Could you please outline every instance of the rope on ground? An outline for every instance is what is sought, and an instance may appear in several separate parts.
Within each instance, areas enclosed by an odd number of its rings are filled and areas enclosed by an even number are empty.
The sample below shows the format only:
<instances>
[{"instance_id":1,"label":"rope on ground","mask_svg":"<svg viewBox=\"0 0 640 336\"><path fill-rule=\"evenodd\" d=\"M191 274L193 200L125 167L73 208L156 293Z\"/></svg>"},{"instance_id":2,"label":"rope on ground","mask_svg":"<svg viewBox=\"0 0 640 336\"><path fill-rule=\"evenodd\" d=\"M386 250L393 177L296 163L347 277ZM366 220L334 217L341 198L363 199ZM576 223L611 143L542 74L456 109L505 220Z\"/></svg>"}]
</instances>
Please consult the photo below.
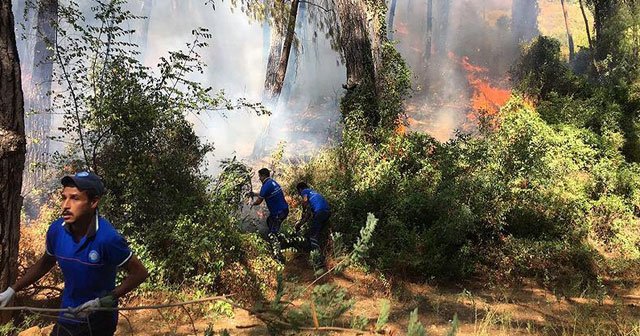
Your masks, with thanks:
<instances>
[{"instance_id":1,"label":"rope on ground","mask_svg":"<svg viewBox=\"0 0 640 336\"><path fill-rule=\"evenodd\" d=\"M346 262L350 259L349 258L345 258L339 262L330 269L325 272L314 280L308 285L304 288L302 292L304 293L305 292L315 285L317 282L327 275L333 272L337 267Z\"/></svg>"},{"instance_id":2,"label":"rope on ground","mask_svg":"<svg viewBox=\"0 0 640 336\"><path fill-rule=\"evenodd\" d=\"M201 299L172 303L157 305L136 306L130 307L120 307L108 308L104 307L87 309L86 311L120 311L141 310L158 309L181 306L219 300L223 301L227 301L226 299L233 296L233 294L219 296L209 297ZM34 312L53 313L58 313L62 312L73 313L73 308L43 308L24 306L16 306L14 307L0 307L0 311L17 311L21 310Z\"/></svg>"}]
</instances>

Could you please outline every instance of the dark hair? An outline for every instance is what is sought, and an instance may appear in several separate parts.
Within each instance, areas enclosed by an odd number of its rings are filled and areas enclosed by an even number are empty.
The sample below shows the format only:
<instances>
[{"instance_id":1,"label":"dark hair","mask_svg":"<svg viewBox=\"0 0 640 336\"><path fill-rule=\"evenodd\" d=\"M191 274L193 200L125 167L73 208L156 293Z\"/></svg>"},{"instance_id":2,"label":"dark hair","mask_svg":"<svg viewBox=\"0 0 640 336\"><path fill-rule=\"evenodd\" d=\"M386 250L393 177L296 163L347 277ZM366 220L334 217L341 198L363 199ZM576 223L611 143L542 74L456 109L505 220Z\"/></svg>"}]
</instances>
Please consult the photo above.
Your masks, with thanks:
<instances>
[{"instance_id":1,"label":"dark hair","mask_svg":"<svg viewBox=\"0 0 640 336\"><path fill-rule=\"evenodd\" d=\"M259 170L258 173L260 176L264 176L268 177L270 176L270 172L267 168L263 168Z\"/></svg>"},{"instance_id":2,"label":"dark hair","mask_svg":"<svg viewBox=\"0 0 640 336\"><path fill-rule=\"evenodd\" d=\"M296 187L296 189L300 192L302 190L307 189L310 187L304 182L299 182Z\"/></svg>"}]
</instances>

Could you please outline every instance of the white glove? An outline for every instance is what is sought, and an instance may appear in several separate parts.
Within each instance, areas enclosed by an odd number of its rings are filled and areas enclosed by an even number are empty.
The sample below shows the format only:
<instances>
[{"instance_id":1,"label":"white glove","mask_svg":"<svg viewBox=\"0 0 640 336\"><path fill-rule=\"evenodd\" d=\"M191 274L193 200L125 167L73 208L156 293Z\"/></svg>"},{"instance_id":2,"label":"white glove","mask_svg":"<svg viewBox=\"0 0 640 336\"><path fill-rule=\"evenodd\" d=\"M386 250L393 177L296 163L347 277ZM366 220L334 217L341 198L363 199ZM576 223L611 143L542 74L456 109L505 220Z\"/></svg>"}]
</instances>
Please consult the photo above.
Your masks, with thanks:
<instances>
[{"instance_id":1,"label":"white glove","mask_svg":"<svg viewBox=\"0 0 640 336\"><path fill-rule=\"evenodd\" d=\"M72 309L73 314L77 317L80 318L85 318L89 316L90 314L94 312L94 309L99 308L101 307L100 298L98 298L88 301L81 305L77 307Z\"/></svg>"},{"instance_id":2,"label":"white glove","mask_svg":"<svg viewBox=\"0 0 640 336\"><path fill-rule=\"evenodd\" d=\"M0 293L0 307L5 307L13 297L15 295L15 291L13 288L9 287L4 291L5 292Z\"/></svg>"}]
</instances>

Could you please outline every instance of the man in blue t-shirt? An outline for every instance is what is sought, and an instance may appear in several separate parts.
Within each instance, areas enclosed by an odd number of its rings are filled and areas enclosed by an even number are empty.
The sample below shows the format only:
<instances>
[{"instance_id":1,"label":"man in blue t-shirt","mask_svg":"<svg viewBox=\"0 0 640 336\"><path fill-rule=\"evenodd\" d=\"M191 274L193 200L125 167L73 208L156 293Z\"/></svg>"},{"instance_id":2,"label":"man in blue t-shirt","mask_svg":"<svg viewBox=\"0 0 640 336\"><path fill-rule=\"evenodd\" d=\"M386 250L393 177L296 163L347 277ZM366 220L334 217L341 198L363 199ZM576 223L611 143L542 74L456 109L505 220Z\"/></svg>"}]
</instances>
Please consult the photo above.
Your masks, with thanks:
<instances>
[{"instance_id":1,"label":"man in blue t-shirt","mask_svg":"<svg viewBox=\"0 0 640 336\"><path fill-rule=\"evenodd\" d=\"M320 268L324 267L324 254L328 237L328 221L331 214L329 205L325 198L316 191L312 189L304 182L299 182L296 187L299 194L302 198L302 203L304 208L302 217L295 225L295 231L299 232L301 226L306 222L310 222L310 226L304 236L305 239L299 244L292 243L291 246L295 246L310 252L317 251L317 258L314 262L316 267Z\"/></svg>"},{"instance_id":2,"label":"man in blue t-shirt","mask_svg":"<svg viewBox=\"0 0 640 336\"><path fill-rule=\"evenodd\" d=\"M61 308L67 308L68 312L61 313L51 335L69 336L86 335L114 335L117 324L117 311L94 311L100 308L116 308L118 298L133 290L149 276L147 270L129 248L126 241L114 228L109 221L98 215L98 205L105 188L100 178L93 173L84 171L74 175L66 176L61 180L63 187L61 194L62 217L54 221L50 226L46 235L46 251L38 261L28 270L24 276L0 295L0 305L5 306L17 292L33 284L51 270L53 266L57 263L62 271L65 283L62 298ZM119 286L115 285L116 273L120 267L128 273Z\"/></svg>"},{"instance_id":3,"label":"man in blue t-shirt","mask_svg":"<svg viewBox=\"0 0 640 336\"><path fill-rule=\"evenodd\" d=\"M277 182L270 177L270 172L267 168L263 168L258 171L259 178L262 183L262 186L258 195L255 195L252 191L250 194L251 197L257 196L257 198L252 204L253 207L259 205L265 200L270 215L267 218L268 233L269 239L272 245L274 256L280 261L284 261L280 251L280 243L278 237L282 223L288 215L289 211L288 203L286 202L283 190Z\"/></svg>"}]
</instances>

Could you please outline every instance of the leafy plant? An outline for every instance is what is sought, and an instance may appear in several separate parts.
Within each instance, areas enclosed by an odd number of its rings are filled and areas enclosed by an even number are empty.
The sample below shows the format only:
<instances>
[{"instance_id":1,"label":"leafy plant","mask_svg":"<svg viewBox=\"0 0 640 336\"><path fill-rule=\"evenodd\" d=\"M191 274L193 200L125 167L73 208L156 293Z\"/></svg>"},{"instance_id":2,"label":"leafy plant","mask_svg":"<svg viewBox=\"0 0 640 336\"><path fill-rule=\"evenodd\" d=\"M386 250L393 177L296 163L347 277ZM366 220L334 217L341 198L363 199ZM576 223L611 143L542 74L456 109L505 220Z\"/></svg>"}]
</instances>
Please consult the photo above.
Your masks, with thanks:
<instances>
[{"instance_id":1,"label":"leafy plant","mask_svg":"<svg viewBox=\"0 0 640 336\"><path fill-rule=\"evenodd\" d=\"M408 326L407 331L407 336L426 336L427 334L426 330L420 322L419 323L418 316L418 307L411 312Z\"/></svg>"}]
</instances>

